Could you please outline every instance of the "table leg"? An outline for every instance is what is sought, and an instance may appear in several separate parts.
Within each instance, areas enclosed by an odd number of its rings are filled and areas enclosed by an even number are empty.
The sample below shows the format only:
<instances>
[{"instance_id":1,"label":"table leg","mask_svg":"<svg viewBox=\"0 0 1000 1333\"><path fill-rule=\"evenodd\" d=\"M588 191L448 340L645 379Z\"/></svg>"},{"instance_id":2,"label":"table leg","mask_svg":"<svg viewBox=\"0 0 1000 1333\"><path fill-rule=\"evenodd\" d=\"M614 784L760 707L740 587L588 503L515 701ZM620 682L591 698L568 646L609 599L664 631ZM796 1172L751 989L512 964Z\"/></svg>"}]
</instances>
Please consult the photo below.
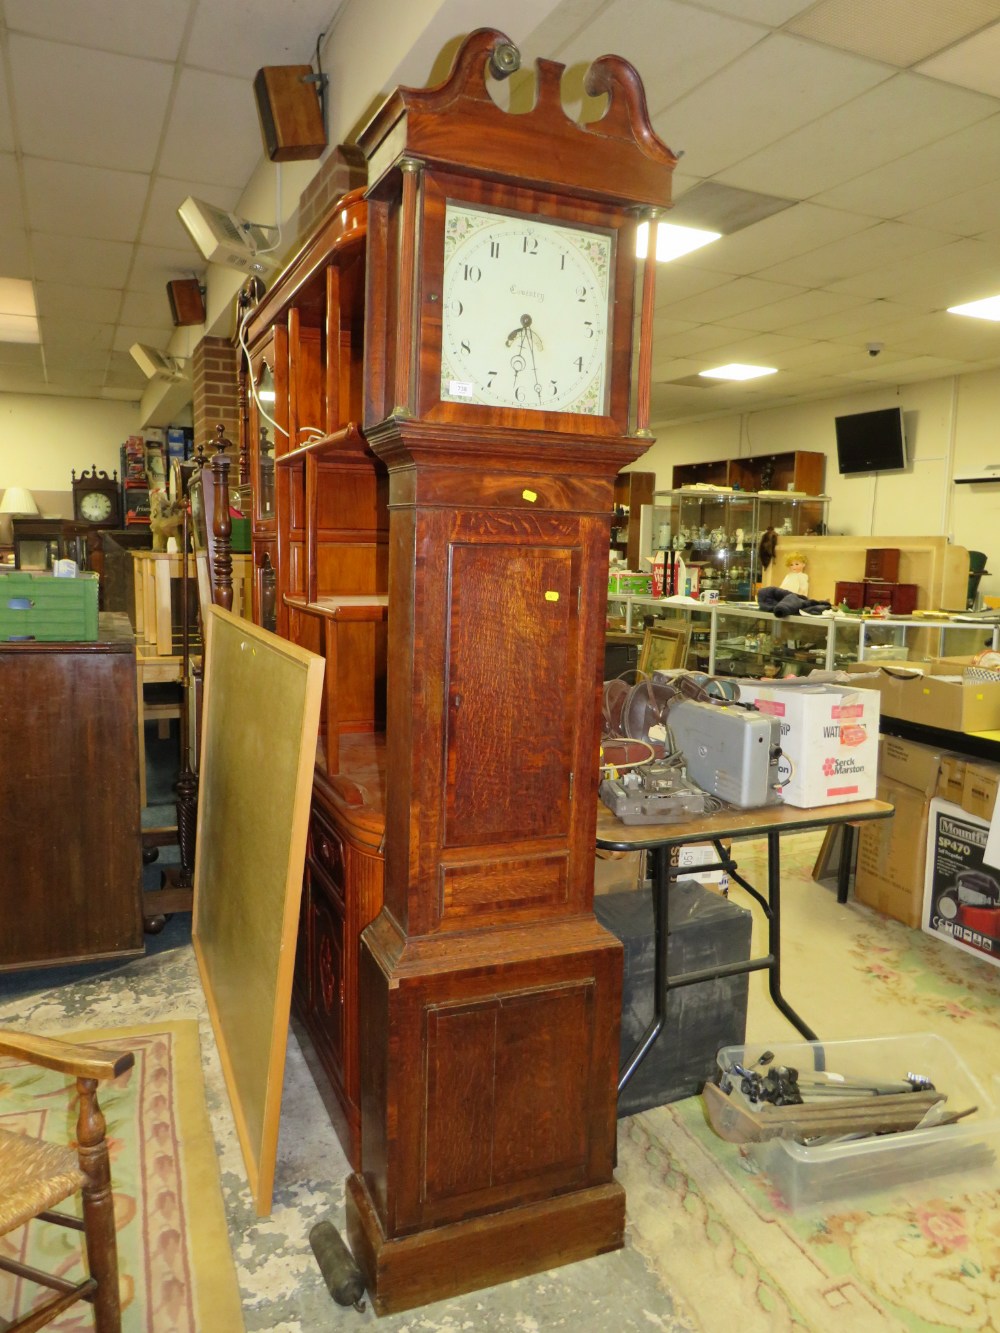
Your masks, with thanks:
<instances>
[{"instance_id":1,"label":"table leg","mask_svg":"<svg viewBox=\"0 0 1000 1333\"><path fill-rule=\"evenodd\" d=\"M841 826L841 841L838 871L837 892L837 902L844 905L848 900L851 873L853 864L857 835L856 827L848 822Z\"/></svg>"},{"instance_id":2,"label":"table leg","mask_svg":"<svg viewBox=\"0 0 1000 1333\"><path fill-rule=\"evenodd\" d=\"M780 863L780 834L774 829L767 832L768 878L768 950L771 960L768 970L769 993L774 1004L808 1041L818 1040L815 1033L788 1003L783 996L781 988L780 960L781 956Z\"/></svg>"},{"instance_id":3,"label":"table leg","mask_svg":"<svg viewBox=\"0 0 1000 1333\"><path fill-rule=\"evenodd\" d=\"M668 983L667 949L668 945L668 894L670 878L670 846L662 845L651 849L654 926L654 1010L652 1020L636 1047L620 1070L617 1090L620 1095L658 1038L665 1025Z\"/></svg>"}]
</instances>

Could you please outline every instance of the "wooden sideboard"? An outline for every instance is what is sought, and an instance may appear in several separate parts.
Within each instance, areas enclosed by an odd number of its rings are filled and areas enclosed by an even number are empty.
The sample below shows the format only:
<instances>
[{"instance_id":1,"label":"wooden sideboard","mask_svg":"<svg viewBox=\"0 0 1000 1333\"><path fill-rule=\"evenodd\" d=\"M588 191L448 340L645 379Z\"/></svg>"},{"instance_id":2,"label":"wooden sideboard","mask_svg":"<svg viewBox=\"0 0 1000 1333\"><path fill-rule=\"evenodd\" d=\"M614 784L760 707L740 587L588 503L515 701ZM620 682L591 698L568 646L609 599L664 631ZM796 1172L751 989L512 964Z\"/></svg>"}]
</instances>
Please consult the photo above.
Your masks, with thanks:
<instances>
[{"instance_id":1,"label":"wooden sideboard","mask_svg":"<svg viewBox=\"0 0 1000 1333\"><path fill-rule=\"evenodd\" d=\"M0 970L142 954L141 853L135 647L131 628L125 615L101 615L98 641L69 643L0 642L0 907L6 925L0 937Z\"/></svg>"}]
</instances>

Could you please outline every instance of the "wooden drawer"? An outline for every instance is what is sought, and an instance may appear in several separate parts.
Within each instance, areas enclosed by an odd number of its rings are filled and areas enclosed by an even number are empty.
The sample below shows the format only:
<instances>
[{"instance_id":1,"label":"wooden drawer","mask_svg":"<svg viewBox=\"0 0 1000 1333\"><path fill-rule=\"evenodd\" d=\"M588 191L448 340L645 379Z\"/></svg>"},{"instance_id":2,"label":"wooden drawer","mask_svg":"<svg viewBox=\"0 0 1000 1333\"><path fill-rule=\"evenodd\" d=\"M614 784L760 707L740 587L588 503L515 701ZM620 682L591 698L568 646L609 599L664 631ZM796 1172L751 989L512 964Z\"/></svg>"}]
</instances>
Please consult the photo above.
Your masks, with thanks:
<instances>
[{"instance_id":1,"label":"wooden drawer","mask_svg":"<svg viewBox=\"0 0 1000 1333\"><path fill-rule=\"evenodd\" d=\"M310 821L309 852L310 861L321 873L326 883L338 895L341 911L344 906L345 865L345 852L343 839L318 807L314 805Z\"/></svg>"}]
</instances>

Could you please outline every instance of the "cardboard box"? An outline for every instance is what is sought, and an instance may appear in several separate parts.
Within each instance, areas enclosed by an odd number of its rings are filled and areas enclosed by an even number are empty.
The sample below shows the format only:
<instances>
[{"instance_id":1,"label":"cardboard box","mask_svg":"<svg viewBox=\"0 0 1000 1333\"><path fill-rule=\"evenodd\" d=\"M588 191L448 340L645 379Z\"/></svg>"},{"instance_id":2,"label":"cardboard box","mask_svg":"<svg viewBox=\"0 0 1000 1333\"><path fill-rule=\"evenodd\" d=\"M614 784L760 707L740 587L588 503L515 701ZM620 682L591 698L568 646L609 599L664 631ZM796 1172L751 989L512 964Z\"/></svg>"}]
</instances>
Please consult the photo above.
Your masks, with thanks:
<instances>
[{"instance_id":1,"label":"cardboard box","mask_svg":"<svg viewBox=\"0 0 1000 1333\"><path fill-rule=\"evenodd\" d=\"M961 755L945 753L942 759L936 791L932 794L961 806L965 782L967 759Z\"/></svg>"},{"instance_id":2,"label":"cardboard box","mask_svg":"<svg viewBox=\"0 0 1000 1333\"><path fill-rule=\"evenodd\" d=\"M908 721L947 730L975 732L1000 728L1000 683L964 682L961 672L968 659L938 659L921 665L923 669L905 669L881 663L877 672L870 674L859 673L851 684L863 689L877 690L880 696L882 713Z\"/></svg>"},{"instance_id":3,"label":"cardboard box","mask_svg":"<svg viewBox=\"0 0 1000 1333\"><path fill-rule=\"evenodd\" d=\"M895 815L890 819L867 822L860 826L855 884L855 899L913 927L921 926L929 803L939 789L943 765L951 757L942 749L884 734L880 739L878 797L895 805Z\"/></svg>"},{"instance_id":4,"label":"cardboard box","mask_svg":"<svg viewBox=\"0 0 1000 1333\"><path fill-rule=\"evenodd\" d=\"M815 685L804 679L780 682L740 681L740 701L755 703L758 709L780 719L782 756L778 766L785 803L805 808L873 798L876 794L878 757L879 695L869 690L860 691L835 685Z\"/></svg>"},{"instance_id":5,"label":"cardboard box","mask_svg":"<svg viewBox=\"0 0 1000 1333\"><path fill-rule=\"evenodd\" d=\"M929 801L925 793L896 780L883 776L878 780L877 797L894 805L895 813L891 818L865 822L859 828L857 863L854 885L855 900L910 926L920 928L922 921Z\"/></svg>"},{"instance_id":6,"label":"cardboard box","mask_svg":"<svg viewBox=\"0 0 1000 1333\"><path fill-rule=\"evenodd\" d=\"M729 873L723 869L707 871L699 868L703 866L718 863L719 857L714 845L710 842L675 845L670 848L670 866L681 872L688 871L681 877L694 879L705 887L710 887L724 893L729 889ZM728 856L731 849L731 843L724 843L723 848Z\"/></svg>"},{"instance_id":7,"label":"cardboard box","mask_svg":"<svg viewBox=\"0 0 1000 1333\"><path fill-rule=\"evenodd\" d=\"M992 819L998 791L1000 787L1000 764L971 759L966 762L965 767L961 805L966 812L988 821Z\"/></svg>"},{"instance_id":8,"label":"cardboard box","mask_svg":"<svg viewBox=\"0 0 1000 1333\"><path fill-rule=\"evenodd\" d=\"M930 802L922 926L924 932L977 957L1000 965L1000 869L984 864L983 857L990 822L962 810L958 805L935 798Z\"/></svg>"},{"instance_id":9,"label":"cardboard box","mask_svg":"<svg viewBox=\"0 0 1000 1333\"><path fill-rule=\"evenodd\" d=\"M628 571L610 571L608 581L608 594L613 595L650 595L652 584L652 574Z\"/></svg>"},{"instance_id":10,"label":"cardboard box","mask_svg":"<svg viewBox=\"0 0 1000 1333\"><path fill-rule=\"evenodd\" d=\"M929 798L939 793L940 777L944 763L955 756L940 748L885 734L880 740L879 755L879 776L907 786Z\"/></svg>"}]
</instances>

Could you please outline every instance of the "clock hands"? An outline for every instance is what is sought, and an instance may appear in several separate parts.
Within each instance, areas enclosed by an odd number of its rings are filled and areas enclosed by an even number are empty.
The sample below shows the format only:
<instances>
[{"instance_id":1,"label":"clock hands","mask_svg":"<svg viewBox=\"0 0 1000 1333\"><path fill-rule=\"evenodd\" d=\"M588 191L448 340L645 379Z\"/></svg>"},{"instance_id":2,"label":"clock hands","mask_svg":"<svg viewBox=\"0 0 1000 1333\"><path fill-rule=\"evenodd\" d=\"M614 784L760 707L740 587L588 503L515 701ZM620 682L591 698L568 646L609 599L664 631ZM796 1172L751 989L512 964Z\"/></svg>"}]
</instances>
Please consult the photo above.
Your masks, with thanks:
<instances>
[{"instance_id":1,"label":"clock hands","mask_svg":"<svg viewBox=\"0 0 1000 1333\"><path fill-rule=\"evenodd\" d=\"M545 350L542 341L532 326L532 316L525 314L520 317L519 326L510 332L505 342L508 348L517 340L517 351L511 358L511 364L515 372L514 383L516 392L518 375L526 368L527 363L523 355L526 349L530 356L535 391L541 401L542 388L539 378L535 355L536 343L539 351Z\"/></svg>"}]
</instances>

